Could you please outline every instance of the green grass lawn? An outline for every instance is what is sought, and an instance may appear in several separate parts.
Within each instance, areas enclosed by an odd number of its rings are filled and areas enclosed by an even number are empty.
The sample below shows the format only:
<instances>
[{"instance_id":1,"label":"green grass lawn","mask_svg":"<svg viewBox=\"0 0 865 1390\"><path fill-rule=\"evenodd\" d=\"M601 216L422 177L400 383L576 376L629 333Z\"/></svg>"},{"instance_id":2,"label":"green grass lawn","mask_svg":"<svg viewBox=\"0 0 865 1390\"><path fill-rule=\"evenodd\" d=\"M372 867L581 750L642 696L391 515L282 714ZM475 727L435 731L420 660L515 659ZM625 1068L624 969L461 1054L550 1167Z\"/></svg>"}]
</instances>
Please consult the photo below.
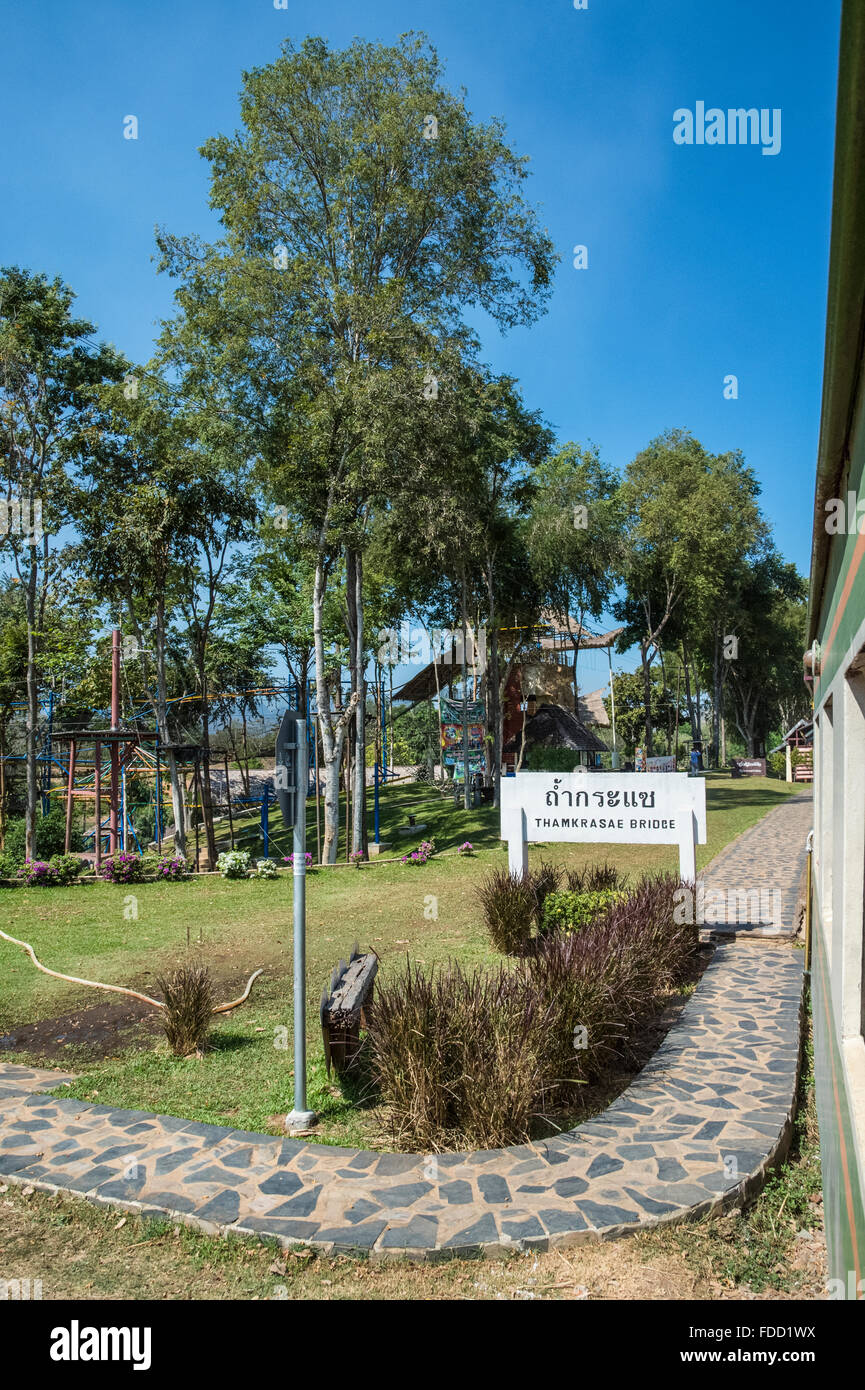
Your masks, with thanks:
<instances>
[{"instance_id":1,"label":"green grass lawn","mask_svg":"<svg viewBox=\"0 0 865 1390\"><path fill-rule=\"evenodd\" d=\"M156 976L187 960L209 964L226 999L255 968L265 967L249 1003L214 1026L212 1050L204 1060L172 1058L150 1016L144 1025L128 1019L99 1055L74 1041L76 1012L106 1006L123 1013L122 997L65 984L37 972L20 949L0 940L0 1037L41 1018L58 1021L30 1050L0 1050L0 1059L67 1067L79 1074L70 1094L120 1106L152 1110L254 1130L276 1129L272 1119L292 1107L292 882L287 872L277 881L225 881L215 875L177 884L156 883L125 887L100 883L63 889L0 889L0 922L5 930L32 943L42 963L66 973L157 992ZM420 867L385 862L315 871L308 879L307 1014L310 1067L309 1101L318 1114L322 1141L376 1146L389 1144L379 1116L325 1076L318 1016L319 995L338 959L346 957L354 941L377 952L385 974L406 958L429 965L452 956L469 965L499 960L486 939L473 896L482 873L507 861L498 836L498 813L489 807L467 813L418 784L397 785L382 792L382 838L394 840L402 853L423 838L434 838L441 856ZM799 787L768 779L737 779L708 775L708 845L698 848L698 868L706 864L721 848ZM605 858L634 875L678 865L675 846L583 846L559 844L531 846L531 862L546 858L571 867ZM410 811L427 826L413 838L395 840ZM467 838L477 847L475 857L461 858L452 852Z\"/></svg>"}]
</instances>

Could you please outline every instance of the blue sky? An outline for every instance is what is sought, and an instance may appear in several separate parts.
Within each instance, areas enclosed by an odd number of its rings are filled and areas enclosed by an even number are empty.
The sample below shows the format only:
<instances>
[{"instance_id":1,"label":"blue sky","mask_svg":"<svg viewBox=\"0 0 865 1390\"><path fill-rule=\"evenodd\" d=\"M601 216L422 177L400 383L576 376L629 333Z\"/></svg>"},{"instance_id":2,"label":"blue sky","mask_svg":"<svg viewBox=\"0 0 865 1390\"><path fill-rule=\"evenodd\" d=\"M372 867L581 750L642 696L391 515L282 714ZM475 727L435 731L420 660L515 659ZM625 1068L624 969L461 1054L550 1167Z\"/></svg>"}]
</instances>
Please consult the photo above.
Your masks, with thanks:
<instances>
[{"instance_id":1,"label":"blue sky","mask_svg":"<svg viewBox=\"0 0 865 1390\"><path fill-rule=\"evenodd\" d=\"M236 128L241 70L276 58L281 40L318 32L339 46L355 35L388 42L407 29L425 30L446 62L449 83L464 86L476 117L502 116L515 149L532 157L528 190L563 257L549 312L535 327L501 336L492 324L478 323L487 362L520 378L527 404L541 409L562 439L594 440L610 463L622 468L649 439L670 425L687 426L713 451L740 447L762 483L762 502L784 554L807 572L822 372L840 0L719 0L713 5L672 0L589 0L585 11L564 0L294 0L283 11L270 0L154 0L136 6L111 0L42 0L6 13L0 71L0 106L5 131L0 208L0 260L62 275L78 294L78 309L134 360L149 356L156 320L171 310L171 282L154 274L153 226L207 234L215 227L207 205L207 170L196 149L211 134ZM773 157L752 146L679 146L673 142L673 111L701 102L718 107L781 108L782 147ZM139 140L123 139L123 117L139 117ZM738 376L738 400L723 399L725 375ZM574 245L588 247L588 269L572 267Z\"/></svg>"}]
</instances>

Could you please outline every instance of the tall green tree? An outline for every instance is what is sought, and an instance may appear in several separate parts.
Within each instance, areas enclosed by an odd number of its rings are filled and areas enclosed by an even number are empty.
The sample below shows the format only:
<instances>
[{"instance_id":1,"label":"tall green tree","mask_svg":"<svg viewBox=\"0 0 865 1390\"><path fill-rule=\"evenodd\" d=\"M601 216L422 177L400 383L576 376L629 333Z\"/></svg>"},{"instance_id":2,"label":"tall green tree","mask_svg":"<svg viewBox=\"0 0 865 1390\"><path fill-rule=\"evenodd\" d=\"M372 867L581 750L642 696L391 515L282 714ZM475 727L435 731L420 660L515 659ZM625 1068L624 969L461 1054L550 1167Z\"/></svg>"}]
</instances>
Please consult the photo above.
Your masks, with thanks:
<instances>
[{"instance_id":1,"label":"tall green tree","mask_svg":"<svg viewBox=\"0 0 865 1390\"><path fill-rule=\"evenodd\" d=\"M533 475L535 494L532 509L529 540L532 567L550 612L568 633L574 650L574 711L579 709L578 663L582 628L589 618L599 619L612 600L622 563L622 521L618 474L602 462L597 446L584 446L571 442L543 460Z\"/></svg>"},{"instance_id":2,"label":"tall green tree","mask_svg":"<svg viewBox=\"0 0 865 1390\"><path fill-rule=\"evenodd\" d=\"M307 534L316 569L313 590L317 703L325 763L325 859L332 863L337 852L339 767L348 718L356 719L356 807L363 813L365 724L363 558L374 510L387 503L393 481L393 459L435 403L443 347L459 335L466 307L481 307L503 327L533 322L550 292L554 256L550 240L521 196L528 169L507 144L500 122L473 122L462 95L447 90L436 52L418 35L406 35L391 47L357 40L340 52L318 37L285 46L278 61L244 74L239 131L210 140L202 150L212 169L211 202L225 229L221 240L208 246L161 234L162 264L181 279L180 306L222 348L224 371L243 383L244 409L260 425L261 449L273 503L290 508ZM337 558L344 553L350 625L352 697L336 714L325 659L323 613Z\"/></svg>"},{"instance_id":3,"label":"tall green tree","mask_svg":"<svg viewBox=\"0 0 865 1390\"><path fill-rule=\"evenodd\" d=\"M673 428L654 440L628 465L620 494L626 520L624 556L625 593L613 609L626 625L619 649L638 643L645 691L645 723L647 755L652 754L654 725L651 698L651 667L676 623L687 628L698 615L707 613L722 591L725 547L733 554L742 555L752 543L761 523L755 500L758 488L739 451L711 456L689 432Z\"/></svg>"},{"instance_id":4,"label":"tall green tree","mask_svg":"<svg viewBox=\"0 0 865 1390\"><path fill-rule=\"evenodd\" d=\"M38 799L39 651L51 586L61 569L62 533L69 517L72 472L90 457L104 428L96 389L105 381L118 381L126 365L112 347L92 342L96 326L73 313L74 293L63 281L15 267L0 269L0 453L4 459L0 501L0 557L10 563L23 589L27 634L26 695L26 854L34 856Z\"/></svg>"}]
</instances>

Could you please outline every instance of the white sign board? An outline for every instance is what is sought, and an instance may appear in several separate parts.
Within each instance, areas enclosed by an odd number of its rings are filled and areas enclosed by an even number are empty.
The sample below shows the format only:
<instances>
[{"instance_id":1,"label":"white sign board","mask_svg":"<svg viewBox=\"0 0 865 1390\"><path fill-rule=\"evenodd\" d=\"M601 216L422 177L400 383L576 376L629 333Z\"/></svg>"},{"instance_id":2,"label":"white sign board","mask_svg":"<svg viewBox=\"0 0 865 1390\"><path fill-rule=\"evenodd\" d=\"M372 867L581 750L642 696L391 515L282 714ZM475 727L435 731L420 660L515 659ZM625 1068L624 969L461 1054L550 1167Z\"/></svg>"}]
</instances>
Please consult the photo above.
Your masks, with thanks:
<instances>
[{"instance_id":1,"label":"white sign board","mask_svg":"<svg viewBox=\"0 0 865 1390\"><path fill-rule=\"evenodd\" d=\"M647 771L652 772L676 772L676 760L674 756L670 755L660 755L662 756L652 757L647 759Z\"/></svg>"},{"instance_id":2,"label":"white sign board","mask_svg":"<svg viewBox=\"0 0 865 1390\"><path fill-rule=\"evenodd\" d=\"M501 781L501 836L508 841L510 872L525 873L528 867L527 844L533 842L642 843L670 843L679 845L680 875L686 882L696 882L696 844L706 844L706 815L705 780L682 773L576 773L522 772Z\"/></svg>"}]
</instances>

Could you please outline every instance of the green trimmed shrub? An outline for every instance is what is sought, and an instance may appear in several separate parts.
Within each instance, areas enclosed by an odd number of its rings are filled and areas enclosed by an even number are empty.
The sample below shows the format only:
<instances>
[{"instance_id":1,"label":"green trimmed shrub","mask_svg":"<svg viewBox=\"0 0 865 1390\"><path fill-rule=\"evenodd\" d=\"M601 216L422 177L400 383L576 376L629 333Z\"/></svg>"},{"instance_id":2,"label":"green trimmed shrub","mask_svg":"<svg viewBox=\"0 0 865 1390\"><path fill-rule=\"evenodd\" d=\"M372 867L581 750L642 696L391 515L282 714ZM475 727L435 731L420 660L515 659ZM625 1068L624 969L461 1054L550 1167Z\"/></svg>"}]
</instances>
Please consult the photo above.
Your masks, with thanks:
<instances>
[{"instance_id":1,"label":"green trimmed shrub","mask_svg":"<svg viewBox=\"0 0 865 1390\"><path fill-rule=\"evenodd\" d=\"M55 883L64 886L76 882L82 870L82 862L77 855L58 854L51 857L49 861L49 868L53 871Z\"/></svg>"},{"instance_id":2,"label":"green trimmed shrub","mask_svg":"<svg viewBox=\"0 0 865 1390\"><path fill-rule=\"evenodd\" d=\"M621 901L628 896L624 891L615 888L595 891L579 892L566 891L549 893L544 902L540 929L545 934L556 930L577 931L588 925L605 912L613 903Z\"/></svg>"}]
</instances>

